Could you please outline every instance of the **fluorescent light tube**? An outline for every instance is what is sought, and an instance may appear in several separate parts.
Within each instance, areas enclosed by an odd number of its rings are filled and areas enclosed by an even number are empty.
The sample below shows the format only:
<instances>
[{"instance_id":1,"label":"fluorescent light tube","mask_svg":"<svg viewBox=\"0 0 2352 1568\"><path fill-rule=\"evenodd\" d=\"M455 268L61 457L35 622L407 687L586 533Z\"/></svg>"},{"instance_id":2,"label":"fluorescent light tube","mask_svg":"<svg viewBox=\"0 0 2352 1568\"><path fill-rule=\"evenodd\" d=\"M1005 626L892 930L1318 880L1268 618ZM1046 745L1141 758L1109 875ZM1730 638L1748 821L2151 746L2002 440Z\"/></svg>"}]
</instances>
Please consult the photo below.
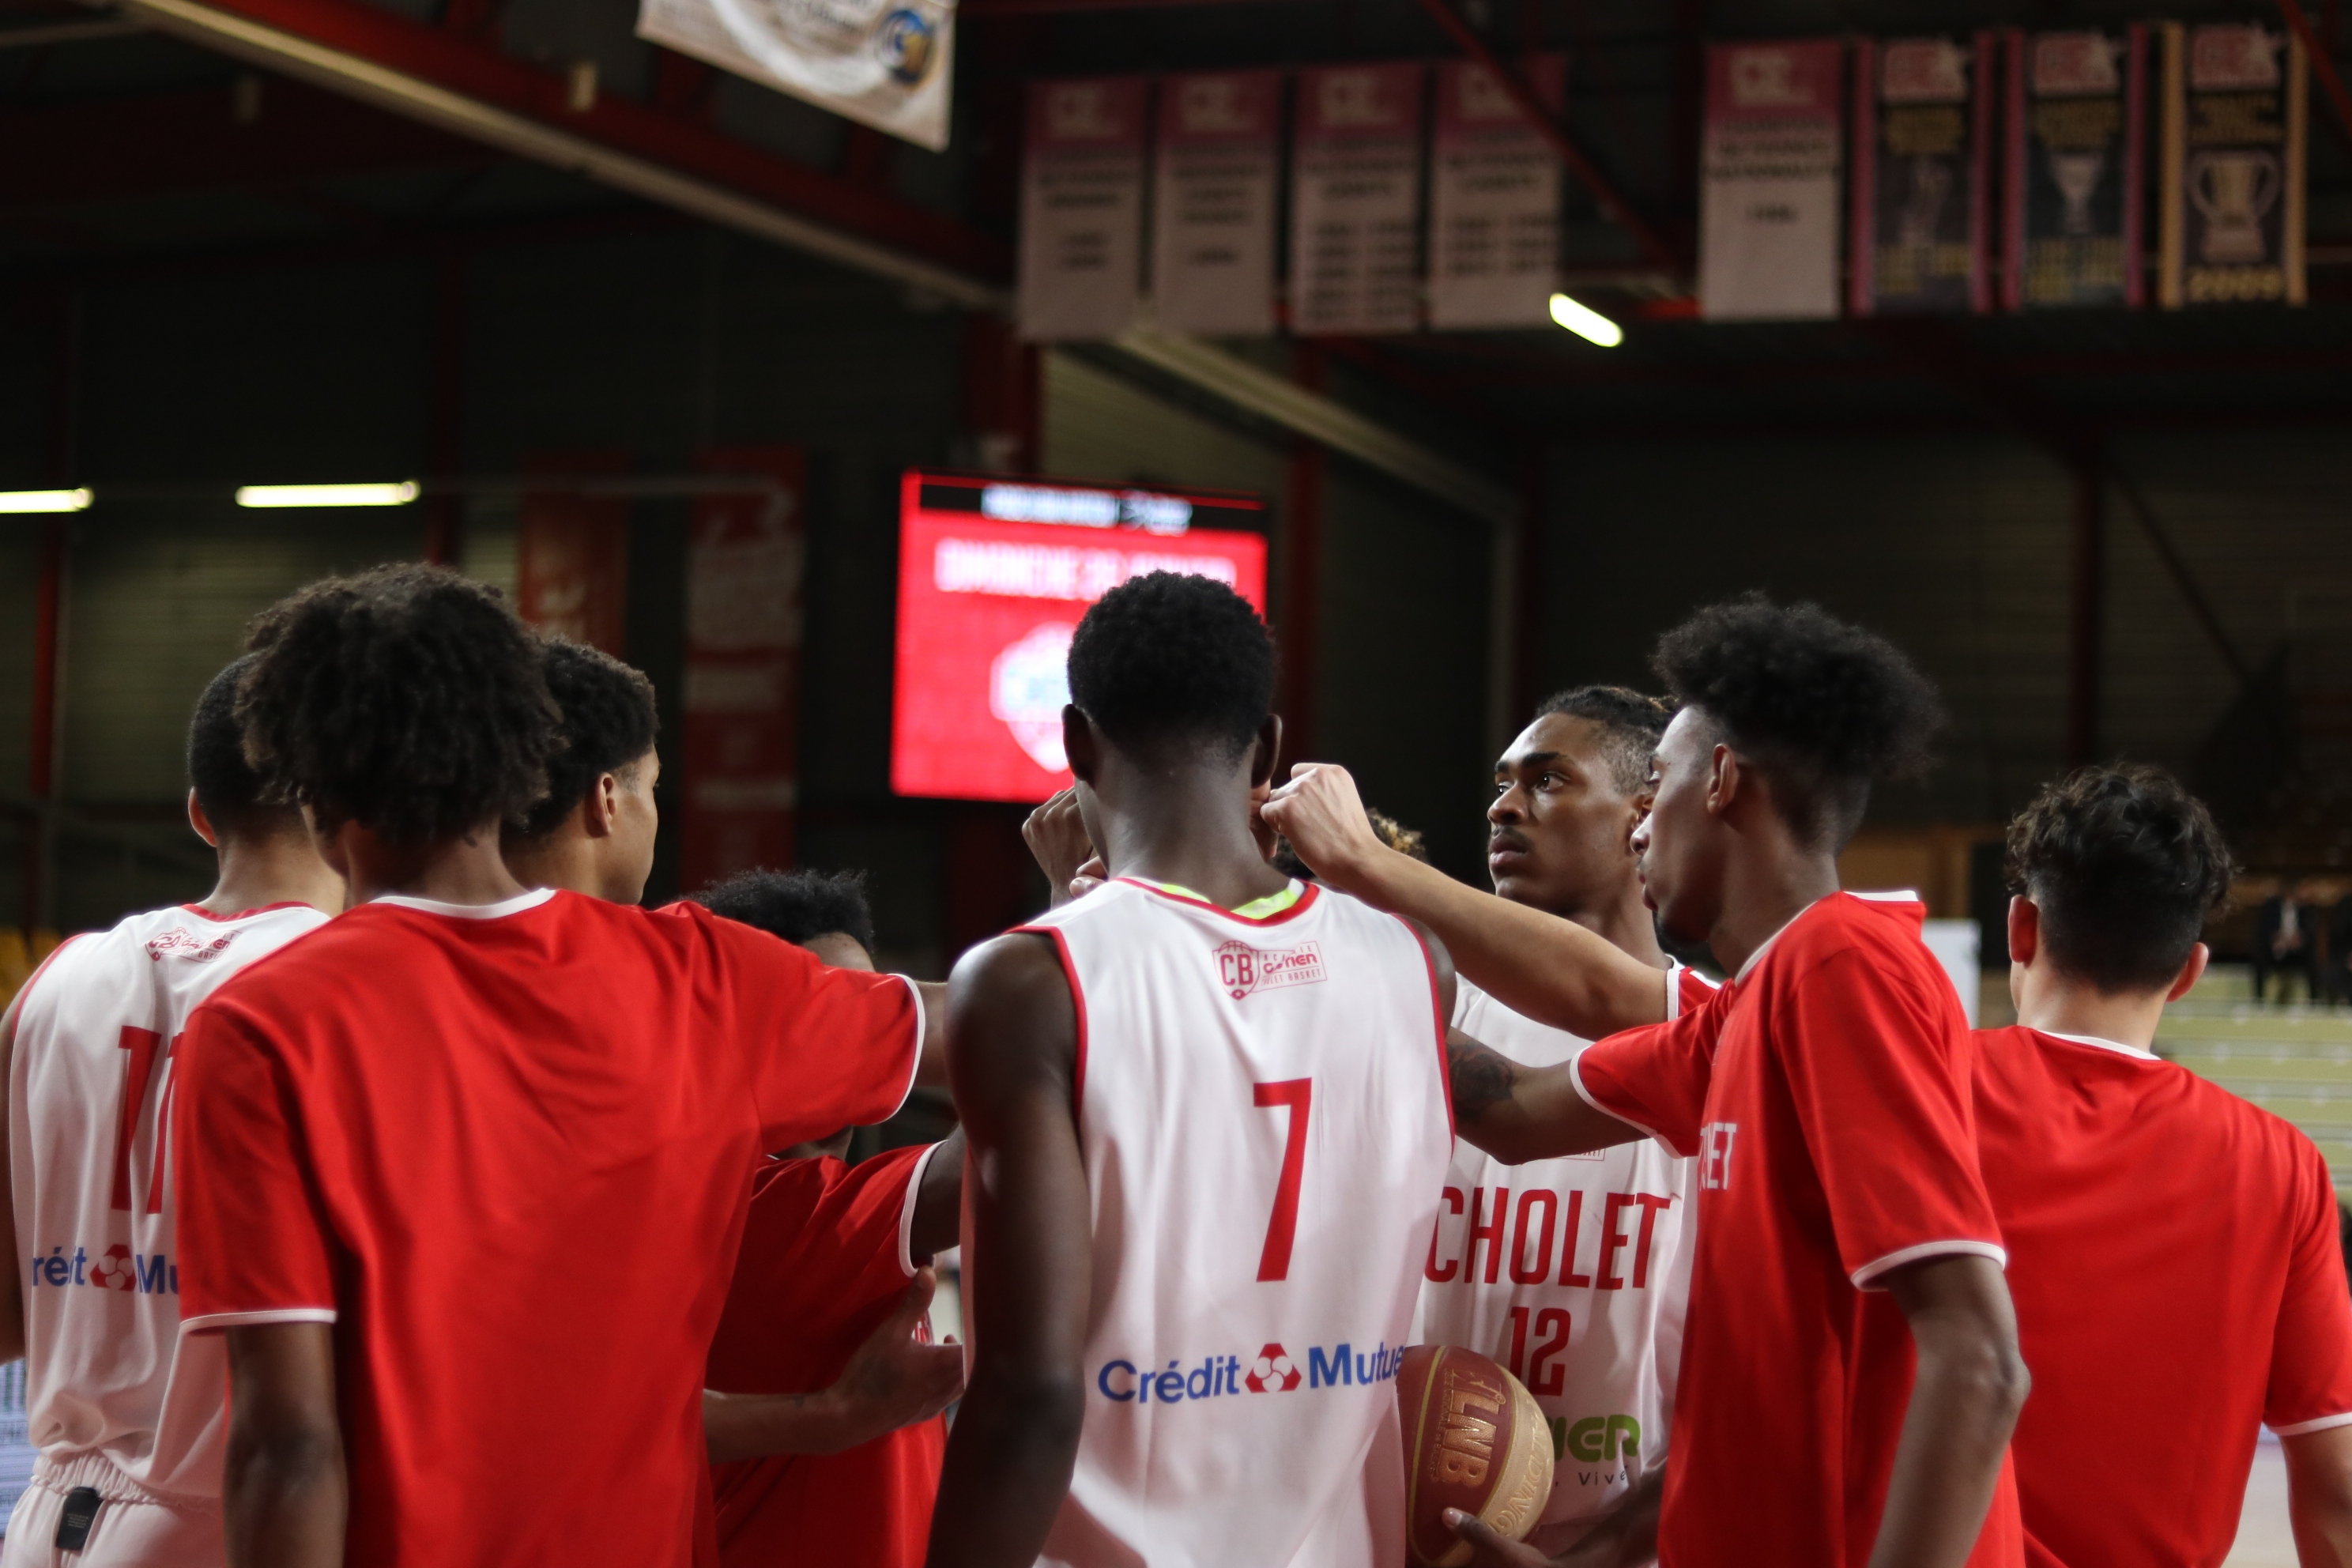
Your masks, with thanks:
<instances>
[{"instance_id":1,"label":"fluorescent light tube","mask_svg":"<svg viewBox=\"0 0 2352 1568\"><path fill-rule=\"evenodd\" d=\"M94 498L89 488L68 489L0 491L0 513L54 513L76 511L87 509Z\"/></svg>"},{"instance_id":2,"label":"fluorescent light tube","mask_svg":"<svg viewBox=\"0 0 2352 1568\"><path fill-rule=\"evenodd\" d=\"M1564 294L1553 293L1549 300L1549 314L1558 325L1601 347L1615 347L1622 343L1624 335L1618 324Z\"/></svg>"},{"instance_id":3,"label":"fluorescent light tube","mask_svg":"<svg viewBox=\"0 0 2352 1568\"><path fill-rule=\"evenodd\" d=\"M315 508L404 505L415 500L420 492L415 480L392 483L363 483L309 485L243 486L235 492L237 505L248 508Z\"/></svg>"}]
</instances>

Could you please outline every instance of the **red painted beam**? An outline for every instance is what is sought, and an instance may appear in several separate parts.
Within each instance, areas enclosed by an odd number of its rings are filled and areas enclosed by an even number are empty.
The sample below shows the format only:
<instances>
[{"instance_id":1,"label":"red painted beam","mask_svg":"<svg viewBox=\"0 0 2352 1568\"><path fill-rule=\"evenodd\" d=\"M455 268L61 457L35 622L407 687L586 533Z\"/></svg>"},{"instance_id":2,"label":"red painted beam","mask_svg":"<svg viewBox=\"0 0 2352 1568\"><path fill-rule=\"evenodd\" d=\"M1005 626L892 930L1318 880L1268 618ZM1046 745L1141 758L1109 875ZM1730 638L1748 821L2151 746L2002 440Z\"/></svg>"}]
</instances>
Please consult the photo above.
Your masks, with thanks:
<instances>
[{"instance_id":1,"label":"red painted beam","mask_svg":"<svg viewBox=\"0 0 2352 1568\"><path fill-rule=\"evenodd\" d=\"M2317 75L2336 110L2338 132L2352 142L2352 99L2330 53L2318 37L2297 0L2278 0L2279 9L2302 43L2313 71Z\"/></svg>"},{"instance_id":2,"label":"red painted beam","mask_svg":"<svg viewBox=\"0 0 2352 1568\"><path fill-rule=\"evenodd\" d=\"M350 0L205 0L210 8L373 63L393 72L780 208L808 219L992 282L1008 281L1013 271L1009 246L957 220L796 163L723 134L688 117L604 93L583 112L568 109L566 76L501 53L488 45Z\"/></svg>"},{"instance_id":3,"label":"red painted beam","mask_svg":"<svg viewBox=\"0 0 2352 1568\"><path fill-rule=\"evenodd\" d=\"M1647 259L1679 274L1689 270L1689 262L1615 187L1521 76L1507 66L1445 0L1418 0L1423 9L1469 57L1492 74L1575 175L1596 197L1604 214L1632 234Z\"/></svg>"}]
</instances>

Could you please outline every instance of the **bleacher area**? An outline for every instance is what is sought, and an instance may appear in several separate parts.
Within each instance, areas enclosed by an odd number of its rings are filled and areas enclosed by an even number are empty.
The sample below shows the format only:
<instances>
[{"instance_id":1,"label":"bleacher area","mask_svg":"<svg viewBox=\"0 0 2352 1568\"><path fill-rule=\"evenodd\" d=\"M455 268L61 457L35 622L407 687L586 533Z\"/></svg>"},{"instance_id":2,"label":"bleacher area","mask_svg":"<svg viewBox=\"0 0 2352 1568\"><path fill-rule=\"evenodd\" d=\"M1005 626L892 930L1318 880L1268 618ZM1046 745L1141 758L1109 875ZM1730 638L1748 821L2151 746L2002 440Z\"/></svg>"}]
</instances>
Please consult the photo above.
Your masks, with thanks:
<instances>
[{"instance_id":1,"label":"bleacher area","mask_svg":"<svg viewBox=\"0 0 2352 1568\"><path fill-rule=\"evenodd\" d=\"M2330 1163L2340 1194L2352 1185L2352 1007L2315 1007L2306 1002L2256 1004L2252 998L2249 971L2242 965L2216 965L2190 995L2168 1007L2156 1043L2158 1053L2294 1123L2313 1139Z\"/></svg>"}]
</instances>

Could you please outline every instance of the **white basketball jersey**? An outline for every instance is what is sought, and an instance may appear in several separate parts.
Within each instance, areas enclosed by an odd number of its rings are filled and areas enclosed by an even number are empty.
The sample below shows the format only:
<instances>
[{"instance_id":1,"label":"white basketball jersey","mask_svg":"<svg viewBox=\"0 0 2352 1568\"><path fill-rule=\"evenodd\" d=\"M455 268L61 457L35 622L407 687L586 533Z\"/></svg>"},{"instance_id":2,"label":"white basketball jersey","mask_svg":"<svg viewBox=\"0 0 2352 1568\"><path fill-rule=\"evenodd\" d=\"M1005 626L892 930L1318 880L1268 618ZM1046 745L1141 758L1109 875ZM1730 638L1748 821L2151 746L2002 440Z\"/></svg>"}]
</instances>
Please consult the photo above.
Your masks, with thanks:
<instances>
[{"instance_id":1,"label":"white basketball jersey","mask_svg":"<svg viewBox=\"0 0 2352 1568\"><path fill-rule=\"evenodd\" d=\"M98 1451L138 1484L171 1497L219 1498L227 1363L220 1336L180 1336L173 1191L167 1178L165 1139L175 1049L190 1012L233 973L327 921L329 916L306 905L279 905L223 920L181 906L132 915L105 932L80 937L60 949L27 987L19 1010L10 1079L10 1152L16 1233L24 1255L28 1436L47 1458Z\"/></svg>"},{"instance_id":2,"label":"white basketball jersey","mask_svg":"<svg viewBox=\"0 0 2352 1568\"><path fill-rule=\"evenodd\" d=\"M1529 1542L1549 1555L1565 1550L1624 1499L1641 1475L1665 1457L1693 1253L1688 1162L1645 1140L1591 1153L1505 1165L1465 1141L1456 1141L1424 1266L1416 1331L1426 1342L1473 1349L1503 1363L1534 1393L1549 1423L1557 1459L1552 1497ZM1551 1066L1573 1058L1589 1042L1513 1012L1464 979L1457 979L1454 1024L1461 1032L1529 1067ZM1668 986L1670 1009L1707 982L1677 965Z\"/></svg>"},{"instance_id":3,"label":"white basketball jersey","mask_svg":"<svg viewBox=\"0 0 2352 1568\"><path fill-rule=\"evenodd\" d=\"M1093 1297L1087 1343L1085 1421L1072 1486L1039 1562L1055 1568L1362 1568L1402 1563L1402 1462L1392 1381L1409 1331L1422 1259L1452 1143L1433 966L1416 933L1402 921L1328 889L1308 887L1290 908L1257 920L1122 879L1035 921L1059 942L1080 1013L1078 1125L1093 1212Z\"/></svg>"}]
</instances>

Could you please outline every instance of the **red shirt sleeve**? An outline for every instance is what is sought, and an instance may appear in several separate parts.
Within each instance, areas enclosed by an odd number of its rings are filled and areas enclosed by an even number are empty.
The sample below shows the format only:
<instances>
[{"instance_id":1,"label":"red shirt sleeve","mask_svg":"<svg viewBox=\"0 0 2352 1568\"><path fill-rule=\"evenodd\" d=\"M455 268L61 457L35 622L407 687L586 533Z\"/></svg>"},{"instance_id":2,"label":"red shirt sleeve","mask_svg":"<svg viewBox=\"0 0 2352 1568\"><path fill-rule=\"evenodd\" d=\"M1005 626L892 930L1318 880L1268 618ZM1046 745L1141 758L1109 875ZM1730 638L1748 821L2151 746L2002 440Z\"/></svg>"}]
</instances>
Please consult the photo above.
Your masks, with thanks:
<instances>
[{"instance_id":1,"label":"red shirt sleeve","mask_svg":"<svg viewBox=\"0 0 2352 1568\"><path fill-rule=\"evenodd\" d=\"M323 1130L304 1128L286 1064L242 1015L207 1005L195 1009L176 1051L172 1088L171 1136L184 1328L203 1331L243 1324L336 1320L334 1243L304 1147Z\"/></svg>"},{"instance_id":2,"label":"red shirt sleeve","mask_svg":"<svg viewBox=\"0 0 2352 1568\"><path fill-rule=\"evenodd\" d=\"M1572 1080L1585 1100L1601 1111L1649 1133L1676 1156L1696 1154L1716 1049L1732 989L1727 985L1695 998L1687 988L1681 991L1678 1016L1669 1021L1610 1036L1588 1048L1571 1063Z\"/></svg>"},{"instance_id":3,"label":"red shirt sleeve","mask_svg":"<svg viewBox=\"0 0 2352 1568\"><path fill-rule=\"evenodd\" d=\"M2352 1422L2352 1292L2348 1290L2341 1247L2338 1210L2326 1166L2318 1151L2298 1137L2298 1185L2304 1190L2274 1338L2263 1419L2274 1432L2288 1436Z\"/></svg>"},{"instance_id":4,"label":"red shirt sleeve","mask_svg":"<svg viewBox=\"0 0 2352 1568\"><path fill-rule=\"evenodd\" d=\"M825 966L806 951L754 929L683 904L660 912L703 921L716 954L719 995L708 1000L726 1018L750 1068L750 1089L767 1148L828 1137L844 1128L878 1123L895 1114L912 1087L924 1026L922 1004L912 984L902 976Z\"/></svg>"},{"instance_id":5,"label":"red shirt sleeve","mask_svg":"<svg viewBox=\"0 0 2352 1568\"><path fill-rule=\"evenodd\" d=\"M1770 1031L1827 1205L1843 1265L1857 1288L1915 1259L1956 1253L1976 1253L2005 1265L2007 1257L1978 1163L1970 1087L1971 1043L1957 999L1939 972L1915 974L1889 963L1884 953L1839 947L1782 990ZM1921 950L1916 967L1927 970L1935 961Z\"/></svg>"}]
</instances>

